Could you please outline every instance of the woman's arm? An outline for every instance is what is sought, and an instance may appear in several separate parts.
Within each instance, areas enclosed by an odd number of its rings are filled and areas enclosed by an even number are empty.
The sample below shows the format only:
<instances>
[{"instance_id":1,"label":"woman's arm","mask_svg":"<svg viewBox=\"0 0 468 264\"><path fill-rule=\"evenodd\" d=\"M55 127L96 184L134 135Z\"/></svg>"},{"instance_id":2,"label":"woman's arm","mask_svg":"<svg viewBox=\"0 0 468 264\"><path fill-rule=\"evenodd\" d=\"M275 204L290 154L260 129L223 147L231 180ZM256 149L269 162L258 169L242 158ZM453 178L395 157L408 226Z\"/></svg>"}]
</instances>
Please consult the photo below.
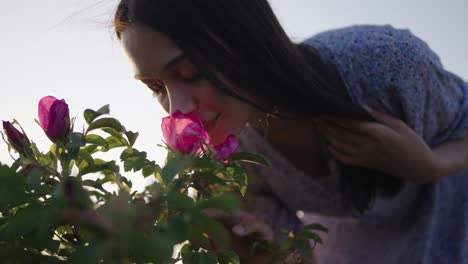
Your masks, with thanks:
<instances>
[{"instance_id":1,"label":"woman's arm","mask_svg":"<svg viewBox=\"0 0 468 264\"><path fill-rule=\"evenodd\" d=\"M365 122L333 117L321 117L317 123L318 129L327 141L330 153L338 160L346 164L371 168L411 181L422 183L435 180L461 172L468 171L468 135L460 140L450 141L431 149L418 134L402 121L389 115L368 109L368 112L379 122Z\"/></svg>"},{"instance_id":2,"label":"woman's arm","mask_svg":"<svg viewBox=\"0 0 468 264\"><path fill-rule=\"evenodd\" d=\"M438 158L438 169L437 167L438 174L441 177L452 175L465 171L468 171L468 135L463 138L458 140L447 142L436 147L433 150Z\"/></svg>"}]
</instances>

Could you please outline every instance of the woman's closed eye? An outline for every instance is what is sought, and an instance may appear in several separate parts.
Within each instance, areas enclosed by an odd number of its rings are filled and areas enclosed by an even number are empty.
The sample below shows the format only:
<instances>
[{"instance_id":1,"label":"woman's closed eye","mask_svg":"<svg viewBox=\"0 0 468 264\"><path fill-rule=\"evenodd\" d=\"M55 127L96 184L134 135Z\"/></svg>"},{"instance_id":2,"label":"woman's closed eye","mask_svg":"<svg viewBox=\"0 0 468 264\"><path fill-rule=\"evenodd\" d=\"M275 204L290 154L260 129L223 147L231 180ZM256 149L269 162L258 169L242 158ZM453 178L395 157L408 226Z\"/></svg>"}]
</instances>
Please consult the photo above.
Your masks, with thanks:
<instances>
[{"instance_id":1,"label":"woman's closed eye","mask_svg":"<svg viewBox=\"0 0 468 264\"><path fill-rule=\"evenodd\" d=\"M152 90L155 95L158 96L162 95L166 93L166 87L165 83L161 80L156 78L152 79L148 79L142 80L143 83L151 90Z\"/></svg>"},{"instance_id":2,"label":"woman's closed eye","mask_svg":"<svg viewBox=\"0 0 468 264\"><path fill-rule=\"evenodd\" d=\"M189 83L191 83L199 80L204 76L200 73L198 73L196 74L191 77L181 77L184 82Z\"/></svg>"}]
</instances>

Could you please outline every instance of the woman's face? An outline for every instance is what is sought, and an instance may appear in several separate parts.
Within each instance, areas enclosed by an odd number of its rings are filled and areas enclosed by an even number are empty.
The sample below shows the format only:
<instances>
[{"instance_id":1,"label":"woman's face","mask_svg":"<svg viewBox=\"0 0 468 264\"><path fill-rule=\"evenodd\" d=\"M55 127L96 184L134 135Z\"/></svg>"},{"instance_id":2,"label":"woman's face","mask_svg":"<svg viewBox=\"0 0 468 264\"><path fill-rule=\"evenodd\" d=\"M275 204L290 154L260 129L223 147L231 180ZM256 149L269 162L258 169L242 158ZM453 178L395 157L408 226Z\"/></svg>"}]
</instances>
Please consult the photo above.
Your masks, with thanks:
<instances>
[{"instance_id":1,"label":"woman's face","mask_svg":"<svg viewBox=\"0 0 468 264\"><path fill-rule=\"evenodd\" d=\"M178 110L184 113L195 112L199 114L208 132L212 138L214 144L218 144L231 134L238 135L247 121L252 119L259 114L257 110L243 102L225 94L207 81L184 55L182 51L164 34L144 25L132 24L122 34L121 40L125 50L134 66L135 72L135 78L146 84L156 95L163 108L170 114ZM161 79L165 85L159 85ZM227 83L232 85L220 76L218 76Z\"/></svg>"}]
</instances>

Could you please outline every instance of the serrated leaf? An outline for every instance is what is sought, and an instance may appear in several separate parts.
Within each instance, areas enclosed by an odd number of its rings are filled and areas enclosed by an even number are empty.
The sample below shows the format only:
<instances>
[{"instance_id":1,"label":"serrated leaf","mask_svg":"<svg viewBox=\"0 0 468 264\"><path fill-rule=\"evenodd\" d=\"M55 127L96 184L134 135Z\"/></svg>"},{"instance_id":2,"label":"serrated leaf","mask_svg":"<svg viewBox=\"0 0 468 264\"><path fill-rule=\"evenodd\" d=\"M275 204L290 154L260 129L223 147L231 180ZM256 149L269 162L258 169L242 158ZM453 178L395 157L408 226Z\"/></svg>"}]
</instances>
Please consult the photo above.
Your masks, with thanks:
<instances>
[{"instance_id":1,"label":"serrated leaf","mask_svg":"<svg viewBox=\"0 0 468 264\"><path fill-rule=\"evenodd\" d=\"M87 134L90 131L97 129L110 128L111 128L118 132L122 132L123 130L123 128L121 124L117 119L107 117L109 118L103 118L93 121L89 126L87 130Z\"/></svg>"},{"instance_id":2,"label":"serrated leaf","mask_svg":"<svg viewBox=\"0 0 468 264\"><path fill-rule=\"evenodd\" d=\"M222 195L210 198L211 199L204 200L198 203L197 207L201 210L209 208L215 209L219 209L227 211L234 211L239 209L240 207L240 198L235 195L231 193L224 193Z\"/></svg>"},{"instance_id":3,"label":"serrated leaf","mask_svg":"<svg viewBox=\"0 0 468 264\"><path fill-rule=\"evenodd\" d=\"M6 166L0 166L0 208L4 208L9 206L13 207L22 204L27 201L29 197L26 194L26 190L27 186L26 185L25 178L21 175L17 174L17 173Z\"/></svg>"},{"instance_id":4,"label":"serrated leaf","mask_svg":"<svg viewBox=\"0 0 468 264\"><path fill-rule=\"evenodd\" d=\"M24 208L20 208L15 214L15 215L11 217L7 223L1 226L0 231L0 241L11 240L19 237L24 234L31 232L37 225L37 221L33 220L40 214L41 210L42 209L38 206L34 204Z\"/></svg>"},{"instance_id":5,"label":"serrated leaf","mask_svg":"<svg viewBox=\"0 0 468 264\"><path fill-rule=\"evenodd\" d=\"M118 131L112 128L108 127L109 128L102 128L101 130L112 136L119 138L123 138L123 132Z\"/></svg>"},{"instance_id":6,"label":"serrated leaf","mask_svg":"<svg viewBox=\"0 0 468 264\"><path fill-rule=\"evenodd\" d=\"M310 224L303 227L304 230L315 230L319 231L328 232L328 229L324 226L317 223L312 223L314 224Z\"/></svg>"},{"instance_id":7,"label":"serrated leaf","mask_svg":"<svg viewBox=\"0 0 468 264\"><path fill-rule=\"evenodd\" d=\"M107 144L106 140L102 137L98 135L94 134L87 134L85 138L85 142L88 144L93 144L99 146L106 146Z\"/></svg>"},{"instance_id":8,"label":"serrated leaf","mask_svg":"<svg viewBox=\"0 0 468 264\"><path fill-rule=\"evenodd\" d=\"M248 175L239 167L235 166L233 167L229 167L227 168L227 172L230 173L235 182L238 184L241 194L244 196L247 190L248 182Z\"/></svg>"},{"instance_id":9,"label":"serrated leaf","mask_svg":"<svg viewBox=\"0 0 468 264\"><path fill-rule=\"evenodd\" d=\"M138 139L139 133L137 132L128 131L124 133L126 134L126 135L130 146L133 146L136 141L137 137Z\"/></svg>"},{"instance_id":10,"label":"serrated leaf","mask_svg":"<svg viewBox=\"0 0 468 264\"><path fill-rule=\"evenodd\" d=\"M107 192L99 182L94 180L83 180L82 183L83 186L86 186L94 188L99 190L105 193L107 193Z\"/></svg>"},{"instance_id":11,"label":"serrated leaf","mask_svg":"<svg viewBox=\"0 0 468 264\"><path fill-rule=\"evenodd\" d=\"M240 264L240 261L238 256L234 251L224 250L220 250L222 251L218 251L217 254L218 260L220 264Z\"/></svg>"},{"instance_id":12,"label":"serrated leaf","mask_svg":"<svg viewBox=\"0 0 468 264\"><path fill-rule=\"evenodd\" d=\"M95 158L94 163L95 161L94 165L89 164L86 166L82 168L80 168L79 172L79 176L82 176L91 173L97 172L101 172L106 170L111 171L113 171L115 167L115 163L114 161L103 163L105 164L97 164Z\"/></svg>"},{"instance_id":13,"label":"serrated leaf","mask_svg":"<svg viewBox=\"0 0 468 264\"><path fill-rule=\"evenodd\" d=\"M122 152L120 156L120 160L123 161L126 159L133 157L141 157L145 158L147 157L147 153L145 152L141 152L133 148L129 147Z\"/></svg>"},{"instance_id":14,"label":"serrated leaf","mask_svg":"<svg viewBox=\"0 0 468 264\"><path fill-rule=\"evenodd\" d=\"M169 159L167 163L162 169L161 175L163 180L163 183L169 183L175 176L186 168L190 163L190 161L186 158L182 157L181 159Z\"/></svg>"},{"instance_id":15,"label":"serrated leaf","mask_svg":"<svg viewBox=\"0 0 468 264\"><path fill-rule=\"evenodd\" d=\"M168 193L166 198L168 203L168 208L175 211L180 211L185 212L191 210L195 205L193 200L189 197L178 192L174 191Z\"/></svg>"},{"instance_id":16,"label":"serrated leaf","mask_svg":"<svg viewBox=\"0 0 468 264\"><path fill-rule=\"evenodd\" d=\"M99 108L97 112L102 115L105 114L109 114L110 112L109 104L107 104L105 105L100 108Z\"/></svg>"},{"instance_id":17,"label":"serrated leaf","mask_svg":"<svg viewBox=\"0 0 468 264\"><path fill-rule=\"evenodd\" d=\"M207 172L204 171L200 172L194 172L193 176L195 180L196 179L203 179L209 182L209 183L218 184L223 186L227 185L227 184L224 179L221 178L217 176L213 173L211 172Z\"/></svg>"},{"instance_id":18,"label":"serrated leaf","mask_svg":"<svg viewBox=\"0 0 468 264\"><path fill-rule=\"evenodd\" d=\"M85 121L89 124L91 123L98 117L105 114L109 114L110 110L109 109L109 105L106 105L102 107L97 111L91 110L92 109L87 109L84 111L84 115Z\"/></svg>"},{"instance_id":19,"label":"serrated leaf","mask_svg":"<svg viewBox=\"0 0 468 264\"><path fill-rule=\"evenodd\" d=\"M324 242L322 241L321 237L317 234L312 232L302 232L297 235L297 238L306 239L311 239L315 241L320 244Z\"/></svg>"},{"instance_id":20,"label":"serrated leaf","mask_svg":"<svg viewBox=\"0 0 468 264\"><path fill-rule=\"evenodd\" d=\"M148 165L142 168L142 174L145 178L153 174L155 170L155 165L153 164L149 164L151 165Z\"/></svg>"},{"instance_id":21,"label":"serrated leaf","mask_svg":"<svg viewBox=\"0 0 468 264\"><path fill-rule=\"evenodd\" d=\"M94 160L91 154L85 149L81 149L79 152L78 157L83 160L87 162L89 166L90 165L94 165Z\"/></svg>"},{"instance_id":22,"label":"serrated leaf","mask_svg":"<svg viewBox=\"0 0 468 264\"><path fill-rule=\"evenodd\" d=\"M92 154L98 152L99 150L97 145L90 145L83 148L83 149L87 151L88 153Z\"/></svg>"},{"instance_id":23,"label":"serrated leaf","mask_svg":"<svg viewBox=\"0 0 468 264\"><path fill-rule=\"evenodd\" d=\"M259 164L267 166L271 166L271 163L264 157L258 154L249 152L236 152L231 158L232 161L241 161Z\"/></svg>"},{"instance_id":24,"label":"serrated leaf","mask_svg":"<svg viewBox=\"0 0 468 264\"><path fill-rule=\"evenodd\" d=\"M114 136L110 136L105 139L105 140L107 143L107 145L103 147L102 146L102 151L107 151L111 149L119 147L123 147L128 146L128 142L123 138L119 138Z\"/></svg>"}]
</instances>

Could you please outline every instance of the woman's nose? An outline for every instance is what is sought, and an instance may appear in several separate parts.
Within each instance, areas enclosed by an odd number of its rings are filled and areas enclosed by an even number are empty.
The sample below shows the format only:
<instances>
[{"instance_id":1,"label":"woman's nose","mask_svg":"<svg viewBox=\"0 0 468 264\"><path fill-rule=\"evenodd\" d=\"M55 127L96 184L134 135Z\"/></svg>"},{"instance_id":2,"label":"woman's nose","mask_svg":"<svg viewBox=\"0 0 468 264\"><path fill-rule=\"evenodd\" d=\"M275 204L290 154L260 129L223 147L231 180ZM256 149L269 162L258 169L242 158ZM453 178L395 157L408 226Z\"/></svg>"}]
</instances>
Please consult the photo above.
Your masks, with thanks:
<instances>
[{"instance_id":1,"label":"woman's nose","mask_svg":"<svg viewBox=\"0 0 468 264\"><path fill-rule=\"evenodd\" d=\"M180 93L174 92L176 93L169 93L170 113L171 114L179 110L183 113L188 113L196 110L197 107L196 100L188 94Z\"/></svg>"}]
</instances>

